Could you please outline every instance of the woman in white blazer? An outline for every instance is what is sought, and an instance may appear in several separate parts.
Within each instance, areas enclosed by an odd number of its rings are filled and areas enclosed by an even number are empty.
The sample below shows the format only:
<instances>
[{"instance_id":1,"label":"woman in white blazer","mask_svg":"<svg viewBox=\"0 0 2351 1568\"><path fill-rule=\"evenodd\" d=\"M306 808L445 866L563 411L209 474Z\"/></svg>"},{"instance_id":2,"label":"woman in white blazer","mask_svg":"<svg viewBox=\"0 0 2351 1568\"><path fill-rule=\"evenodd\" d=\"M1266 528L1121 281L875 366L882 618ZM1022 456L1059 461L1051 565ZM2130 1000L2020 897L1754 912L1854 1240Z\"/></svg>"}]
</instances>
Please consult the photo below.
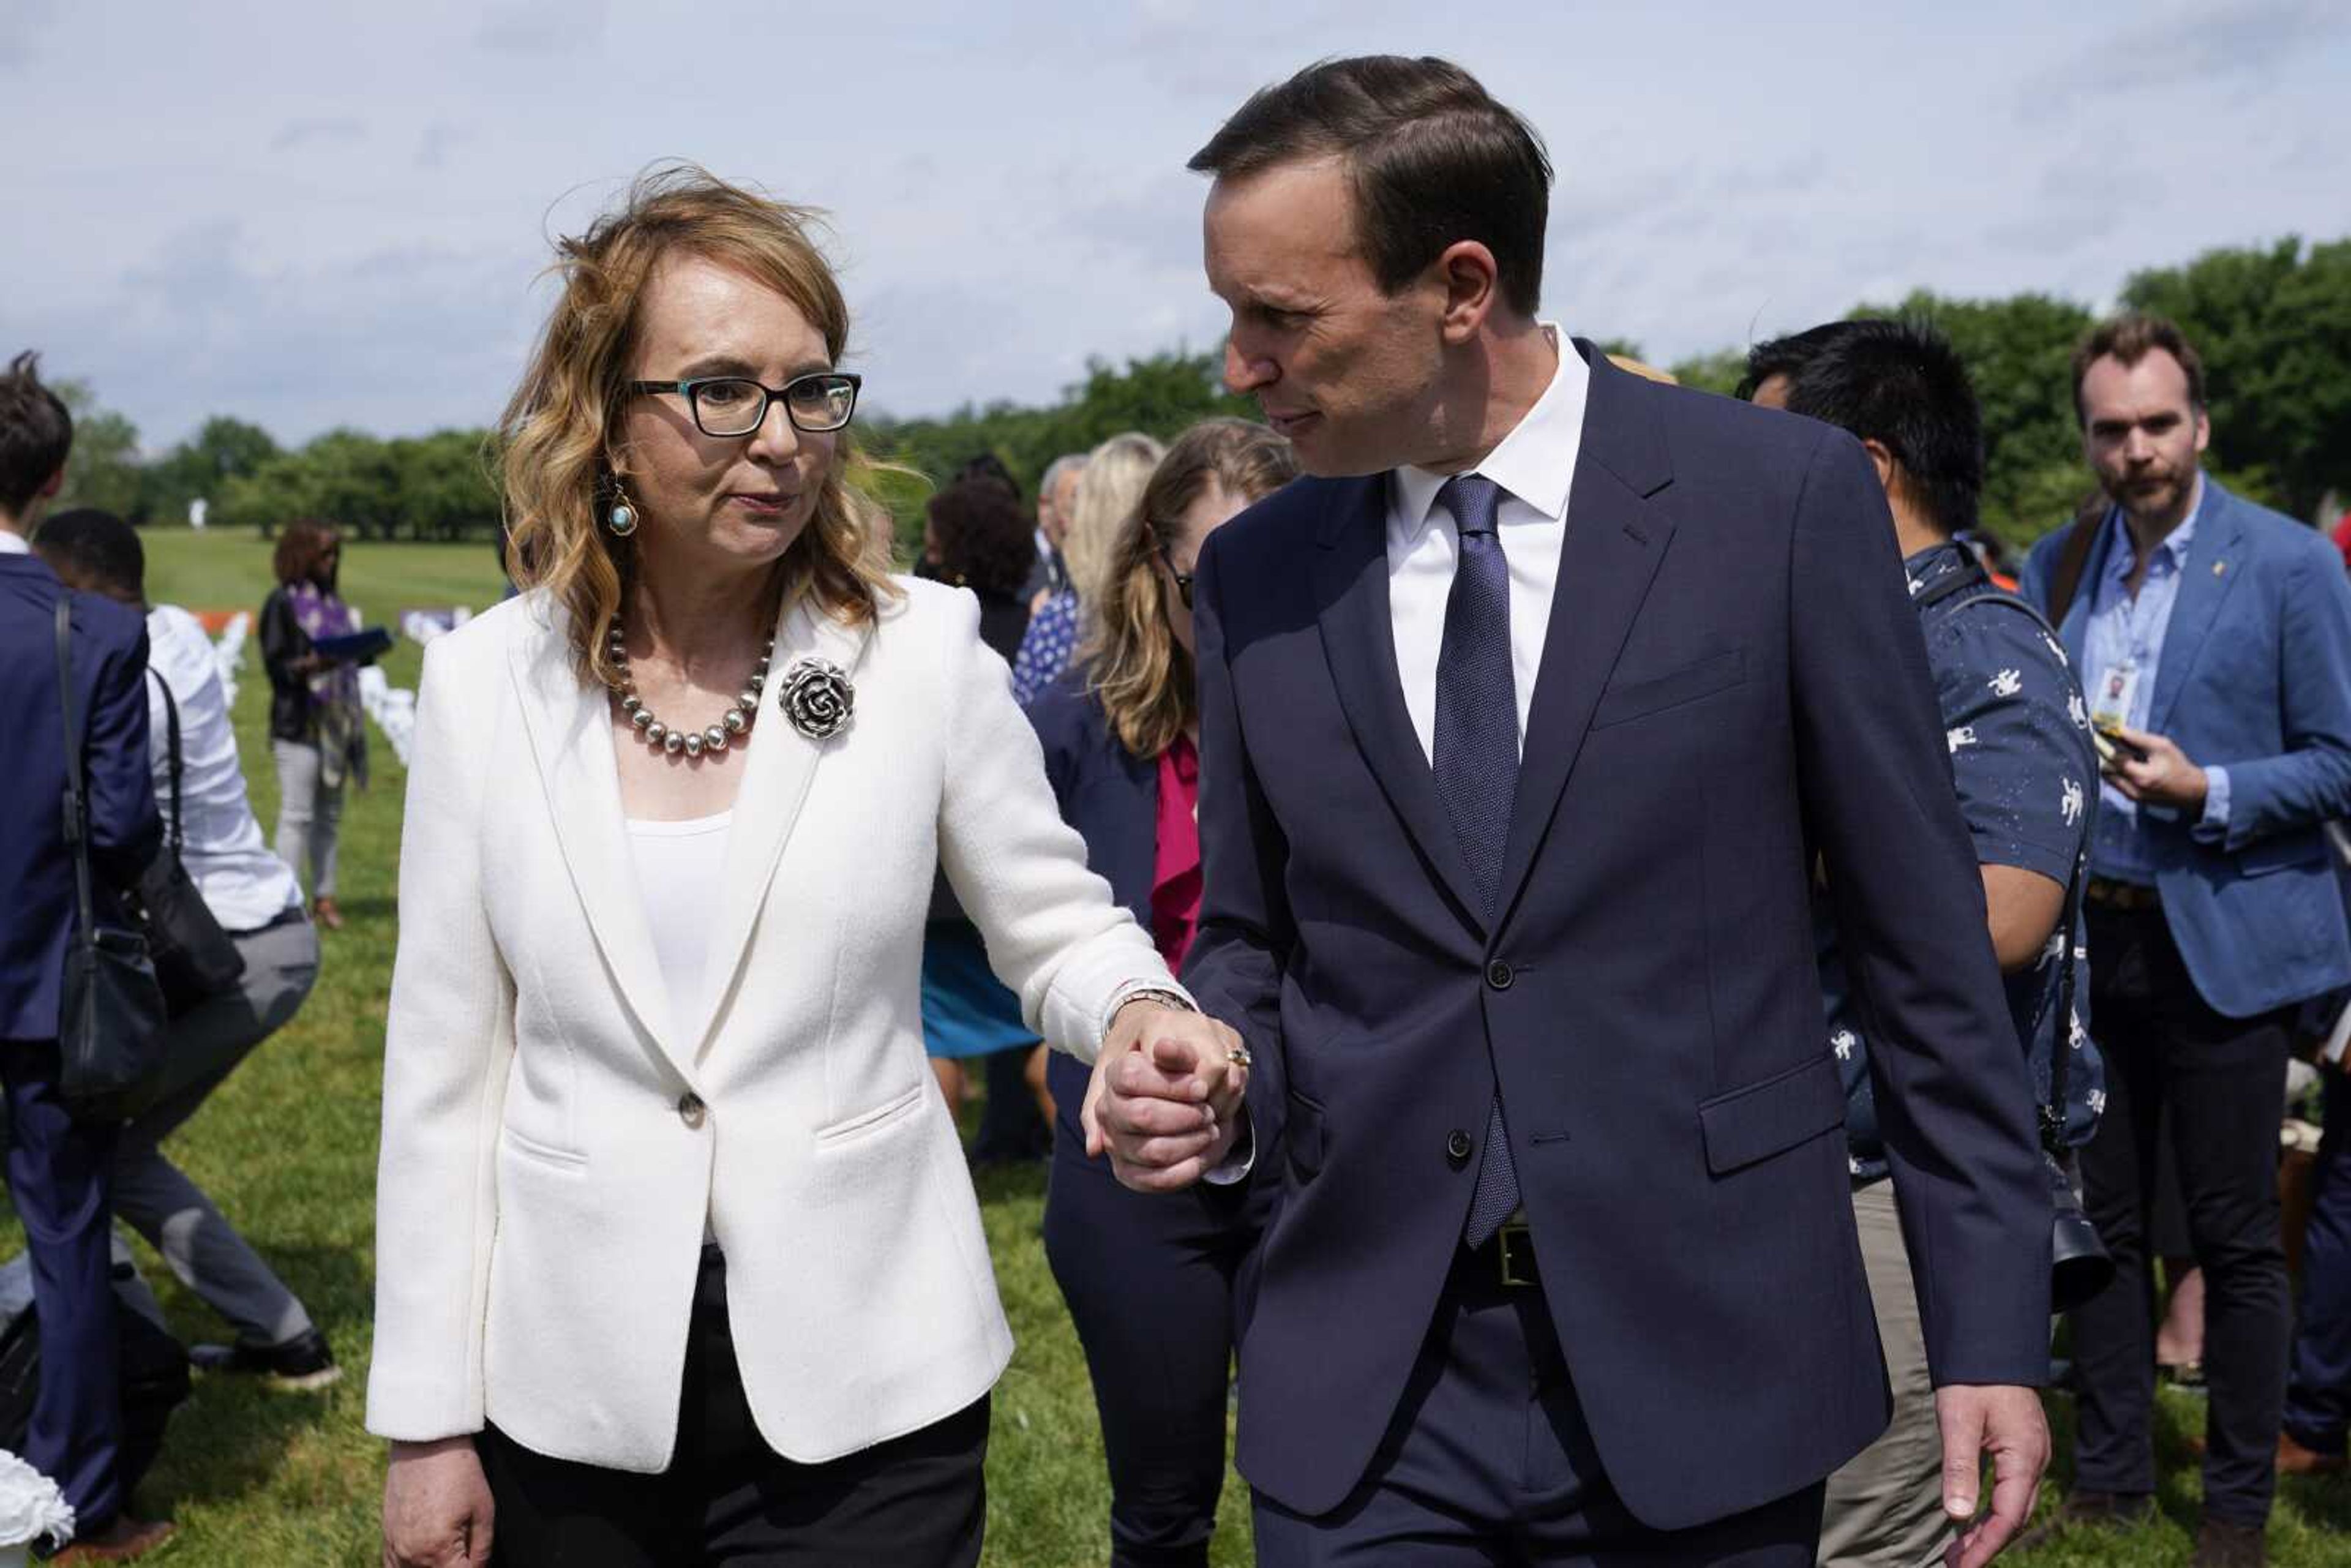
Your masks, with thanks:
<instances>
[{"instance_id":1,"label":"woman in white blazer","mask_svg":"<svg viewBox=\"0 0 2351 1568\"><path fill-rule=\"evenodd\" d=\"M839 371L848 313L801 213L686 169L642 179L622 209L560 249L563 292L502 428L513 558L527 592L431 644L422 682L401 867L401 932L387 1037L370 1429L394 1441L384 1510L388 1562L536 1563L973 1563L979 1553L988 1392L1012 1349L954 1127L925 1061L917 977L933 867L943 866L1032 1025L1056 1048L1193 1078L1200 1103L1171 1112L1170 1147L1206 1147L1244 1076L1234 1036L1196 1014L1061 821L1034 741L967 593L886 575L886 521L848 483L856 379Z\"/></svg>"}]
</instances>

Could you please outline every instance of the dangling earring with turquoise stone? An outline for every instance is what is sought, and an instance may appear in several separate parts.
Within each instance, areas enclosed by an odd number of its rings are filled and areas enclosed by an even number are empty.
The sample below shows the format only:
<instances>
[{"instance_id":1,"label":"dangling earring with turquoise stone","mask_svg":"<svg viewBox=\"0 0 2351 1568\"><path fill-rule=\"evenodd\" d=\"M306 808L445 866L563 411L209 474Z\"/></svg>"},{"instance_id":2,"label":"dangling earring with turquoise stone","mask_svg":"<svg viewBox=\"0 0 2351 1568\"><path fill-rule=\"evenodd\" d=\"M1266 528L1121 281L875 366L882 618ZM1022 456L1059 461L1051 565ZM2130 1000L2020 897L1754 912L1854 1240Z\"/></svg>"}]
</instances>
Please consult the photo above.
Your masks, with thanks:
<instances>
[{"instance_id":1,"label":"dangling earring with turquoise stone","mask_svg":"<svg viewBox=\"0 0 2351 1568\"><path fill-rule=\"evenodd\" d=\"M625 488L616 483L615 495L606 518L607 528L614 537L625 538L636 532L640 520L640 515L626 494Z\"/></svg>"}]
</instances>

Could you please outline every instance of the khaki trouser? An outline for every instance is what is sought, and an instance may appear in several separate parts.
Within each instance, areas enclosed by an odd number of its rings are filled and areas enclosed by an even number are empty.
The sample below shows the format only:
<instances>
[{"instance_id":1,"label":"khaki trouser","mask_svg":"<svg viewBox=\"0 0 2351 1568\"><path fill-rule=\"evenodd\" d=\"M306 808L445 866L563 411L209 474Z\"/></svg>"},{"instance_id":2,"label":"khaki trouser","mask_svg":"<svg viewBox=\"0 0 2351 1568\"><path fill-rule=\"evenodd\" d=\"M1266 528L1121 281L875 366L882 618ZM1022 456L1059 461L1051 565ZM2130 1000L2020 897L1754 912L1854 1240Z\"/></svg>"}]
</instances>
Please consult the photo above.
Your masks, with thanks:
<instances>
[{"instance_id":1,"label":"khaki trouser","mask_svg":"<svg viewBox=\"0 0 2351 1568\"><path fill-rule=\"evenodd\" d=\"M1889 1180L1879 1180L1853 1193L1855 1218L1893 1396L1893 1421L1885 1434L1829 1479L1819 1551L1822 1568L1922 1568L1939 1563L1955 1533L1941 1506L1941 1445L1916 1292Z\"/></svg>"}]
</instances>

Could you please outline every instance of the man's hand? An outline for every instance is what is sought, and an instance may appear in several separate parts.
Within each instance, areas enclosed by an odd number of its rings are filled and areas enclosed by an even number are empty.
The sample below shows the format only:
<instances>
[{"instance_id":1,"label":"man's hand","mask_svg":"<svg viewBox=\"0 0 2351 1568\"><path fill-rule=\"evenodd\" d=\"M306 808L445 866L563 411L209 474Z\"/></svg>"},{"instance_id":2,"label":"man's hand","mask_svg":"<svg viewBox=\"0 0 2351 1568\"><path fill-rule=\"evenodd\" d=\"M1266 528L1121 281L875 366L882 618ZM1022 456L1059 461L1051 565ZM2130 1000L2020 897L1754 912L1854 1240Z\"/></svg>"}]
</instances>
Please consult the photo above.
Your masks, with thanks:
<instances>
[{"instance_id":1,"label":"man's hand","mask_svg":"<svg viewBox=\"0 0 2351 1568\"><path fill-rule=\"evenodd\" d=\"M2033 1388L2008 1385L1949 1385L1936 1390L1936 1404L1943 1451L1942 1485L1945 1511L1963 1533L1945 1554L1946 1568L1982 1568L2006 1546L2032 1513L2039 1482L2051 1454L2051 1439L2038 1393ZM1982 1465L1989 1457L1994 1476L1990 1513L1977 1521Z\"/></svg>"},{"instance_id":2,"label":"man's hand","mask_svg":"<svg viewBox=\"0 0 2351 1568\"><path fill-rule=\"evenodd\" d=\"M1090 1155L1108 1152L1117 1179L1134 1190L1162 1192L1188 1187L1226 1159L1238 1133L1247 1068L1232 1060L1240 1040L1234 1030L1205 1016L1140 998L1120 1009L1097 1061L1081 1114Z\"/></svg>"},{"instance_id":3,"label":"man's hand","mask_svg":"<svg viewBox=\"0 0 2351 1568\"><path fill-rule=\"evenodd\" d=\"M2143 759L2121 752L2105 774L2128 800L2175 808L2195 814L2202 811L2208 790L2208 779L2202 768L2191 761L2176 743L2167 737L2119 726L2110 733L2145 754Z\"/></svg>"},{"instance_id":4,"label":"man's hand","mask_svg":"<svg viewBox=\"0 0 2351 1568\"><path fill-rule=\"evenodd\" d=\"M471 1437L458 1437L428 1443L394 1442L386 1481L383 1510L383 1568L477 1568L491 1562L494 1506L482 1467Z\"/></svg>"}]
</instances>

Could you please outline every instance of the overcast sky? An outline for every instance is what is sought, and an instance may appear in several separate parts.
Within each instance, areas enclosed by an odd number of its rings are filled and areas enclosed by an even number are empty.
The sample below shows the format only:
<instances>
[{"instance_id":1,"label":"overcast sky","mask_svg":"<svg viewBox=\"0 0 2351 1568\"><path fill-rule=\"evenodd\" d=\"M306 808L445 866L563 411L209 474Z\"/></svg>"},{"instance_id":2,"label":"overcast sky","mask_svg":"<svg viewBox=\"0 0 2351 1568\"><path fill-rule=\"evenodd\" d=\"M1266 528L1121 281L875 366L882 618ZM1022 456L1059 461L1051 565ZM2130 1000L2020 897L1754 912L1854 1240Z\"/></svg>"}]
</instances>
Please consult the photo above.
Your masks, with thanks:
<instances>
[{"instance_id":1,"label":"overcast sky","mask_svg":"<svg viewBox=\"0 0 2351 1568\"><path fill-rule=\"evenodd\" d=\"M1201 183L1182 163L1249 91L1326 54L1445 53L1535 122L1556 162L1544 311L1579 333L1632 338L1660 361L1810 323L1918 286L1970 297L2039 288L2104 305L2128 271L2225 245L2351 234L2351 6L2331 0L2050 6L2044 0L1684 5L1355 0L1075 0L1068 4L774 0L613 5L590 0L352 5L268 0L0 0L0 92L10 120L0 272L0 352L37 346L49 373L83 379L160 451L215 412L253 419L289 441L344 423L390 434L488 422L510 387L549 296L536 280L554 234L576 231L645 163L674 155L833 212L870 407L902 414L945 413L966 402L1050 400L1094 358L1215 346L1224 325L1197 265Z\"/></svg>"}]
</instances>

